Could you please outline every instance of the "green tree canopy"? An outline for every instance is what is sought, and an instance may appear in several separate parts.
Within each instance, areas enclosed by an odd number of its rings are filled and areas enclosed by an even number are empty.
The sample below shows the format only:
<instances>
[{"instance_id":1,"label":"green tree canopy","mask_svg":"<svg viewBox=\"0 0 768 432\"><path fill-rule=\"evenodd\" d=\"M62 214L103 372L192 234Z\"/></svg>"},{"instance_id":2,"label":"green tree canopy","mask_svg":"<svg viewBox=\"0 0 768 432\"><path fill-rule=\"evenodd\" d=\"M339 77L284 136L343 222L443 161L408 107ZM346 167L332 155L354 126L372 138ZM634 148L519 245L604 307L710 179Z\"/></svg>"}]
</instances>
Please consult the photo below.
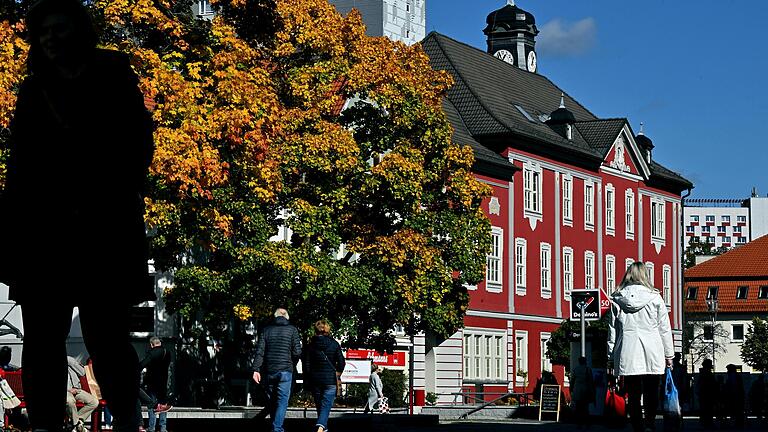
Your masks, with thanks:
<instances>
[{"instance_id":1,"label":"green tree canopy","mask_svg":"<svg viewBox=\"0 0 768 432\"><path fill-rule=\"evenodd\" d=\"M755 369L763 372L768 371L768 321L754 317L746 335L741 348L741 357L744 362Z\"/></svg>"}]
</instances>

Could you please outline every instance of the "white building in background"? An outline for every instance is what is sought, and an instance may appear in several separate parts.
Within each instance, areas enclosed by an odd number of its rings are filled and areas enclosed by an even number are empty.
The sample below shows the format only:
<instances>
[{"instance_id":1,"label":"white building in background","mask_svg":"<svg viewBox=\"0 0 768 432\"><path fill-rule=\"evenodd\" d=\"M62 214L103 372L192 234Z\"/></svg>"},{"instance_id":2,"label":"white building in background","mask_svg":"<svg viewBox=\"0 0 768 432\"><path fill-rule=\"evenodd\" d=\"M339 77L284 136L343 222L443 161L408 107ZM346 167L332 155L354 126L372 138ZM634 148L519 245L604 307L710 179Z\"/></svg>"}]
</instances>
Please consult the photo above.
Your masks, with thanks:
<instances>
[{"instance_id":1,"label":"white building in background","mask_svg":"<svg viewBox=\"0 0 768 432\"><path fill-rule=\"evenodd\" d=\"M329 0L341 14L346 14L354 8L360 12L367 27L367 35L372 36L385 36L391 39L404 42L409 45L419 42L426 36L426 0Z\"/></svg>"},{"instance_id":2,"label":"white building in background","mask_svg":"<svg viewBox=\"0 0 768 432\"><path fill-rule=\"evenodd\" d=\"M759 197L757 191L753 189L752 197L744 199L686 199L684 210L685 242L686 248L691 241L697 240L705 243L709 243L715 248L724 247L729 248L745 244L751 241L768 234L768 197Z\"/></svg>"}]
</instances>

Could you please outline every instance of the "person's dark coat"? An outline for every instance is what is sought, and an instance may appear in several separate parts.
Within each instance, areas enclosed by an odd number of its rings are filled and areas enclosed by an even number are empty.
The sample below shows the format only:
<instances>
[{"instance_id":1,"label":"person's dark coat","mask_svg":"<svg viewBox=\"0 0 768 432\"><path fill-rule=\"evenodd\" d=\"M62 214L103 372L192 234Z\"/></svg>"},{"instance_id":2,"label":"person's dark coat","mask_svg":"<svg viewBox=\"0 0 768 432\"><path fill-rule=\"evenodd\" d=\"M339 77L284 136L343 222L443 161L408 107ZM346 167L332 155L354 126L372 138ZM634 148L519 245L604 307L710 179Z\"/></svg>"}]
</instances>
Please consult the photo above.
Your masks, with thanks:
<instances>
[{"instance_id":1,"label":"person's dark coat","mask_svg":"<svg viewBox=\"0 0 768 432\"><path fill-rule=\"evenodd\" d=\"M6 188L0 197L0 237L3 241L0 263L0 280L11 286L10 298L20 303L42 301L75 303L97 297L107 297L118 304L132 304L154 298L154 292L148 275L143 193L148 169L154 151L152 118L145 108L137 77L130 67L128 57L115 51L96 49L91 52L81 75L71 79L59 78L52 73L38 72L27 77L20 86L10 138ZM74 294L58 287L63 280L82 279L84 263L88 268L87 279L99 283L81 284L83 291Z\"/></svg>"},{"instance_id":2,"label":"person's dark coat","mask_svg":"<svg viewBox=\"0 0 768 432\"><path fill-rule=\"evenodd\" d=\"M150 349L141 361L139 365L140 370L146 368L144 379L144 384L150 392L160 401L164 401L167 396L167 388L169 368L171 360L171 354L162 346L157 346Z\"/></svg>"},{"instance_id":3,"label":"person's dark coat","mask_svg":"<svg viewBox=\"0 0 768 432\"><path fill-rule=\"evenodd\" d=\"M315 335L305 349L305 356L302 364L305 380L313 387L334 386L337 380L337 373L341 373L344 371L345 361L340 345L333 339L327 336L321 335Z\"/></svg>"},{"instance_id":4,"label":"person's dark coat","mask_svg":"<svg viewBox=\"0 0 768 432\"><path fill-rule=\"evenodd\" d=\"M265 328L259 336L257 346L253 360L252 365L253 370L259 372L269 375L279 372L293 372L294 367L300 358L302 353L300 337L296 328L284 317L276 317L273 323Z\"/></svg>"}]
</instances>

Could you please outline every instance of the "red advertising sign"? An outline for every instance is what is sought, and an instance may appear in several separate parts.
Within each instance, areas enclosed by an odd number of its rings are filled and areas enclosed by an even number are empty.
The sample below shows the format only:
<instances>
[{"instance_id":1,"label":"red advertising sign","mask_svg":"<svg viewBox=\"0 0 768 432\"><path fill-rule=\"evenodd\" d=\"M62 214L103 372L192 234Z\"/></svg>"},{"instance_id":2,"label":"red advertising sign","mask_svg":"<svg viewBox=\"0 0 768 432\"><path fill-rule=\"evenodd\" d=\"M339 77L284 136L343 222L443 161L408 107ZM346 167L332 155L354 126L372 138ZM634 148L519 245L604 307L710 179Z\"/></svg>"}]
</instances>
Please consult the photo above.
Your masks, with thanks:
<instances>
[{"instance_id":1,"label":"red advertising sign","mask_svg":"<svg viewBox=\"0 0 768 432\"><path fill-rule=\"evenodd\" d=\"M360 349L350 349L346 351L346 359L367 359L372 360L373 363L382 366L397 366L399 367L406 366L405 357L405 352L401 351L397 351L390 354L378 352L374 350Z\"/></svg>"},{"instance_id":2,"label":"red advertising sign","mask_svg":"<svg viewBox=\"0 0 768 432\"><path fill-rule=\"evenodd\" d=\"M600 292L600 308L601 316L605 316L610 308L611 304L610 300L608 296L605 291L601 289Z\"/></svg>"}]
</instances>

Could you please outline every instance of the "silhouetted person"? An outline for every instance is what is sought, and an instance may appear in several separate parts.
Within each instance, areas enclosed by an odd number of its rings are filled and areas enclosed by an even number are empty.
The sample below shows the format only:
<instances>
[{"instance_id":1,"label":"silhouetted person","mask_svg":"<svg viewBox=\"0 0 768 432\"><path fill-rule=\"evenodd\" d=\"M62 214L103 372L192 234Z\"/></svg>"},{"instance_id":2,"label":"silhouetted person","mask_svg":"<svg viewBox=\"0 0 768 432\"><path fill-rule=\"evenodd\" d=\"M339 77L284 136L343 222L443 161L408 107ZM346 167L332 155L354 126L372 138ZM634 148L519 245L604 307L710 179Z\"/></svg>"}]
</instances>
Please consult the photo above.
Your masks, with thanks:
<instances>
[{"instance_id":1,"label":"silhouetted person","mask_svg":"<svg viewBox=\"0 0 768 432\"><path fill-rule=\"evenodd\" d=\"M588 427L590 423L589 405L595 401L595 387L592 369L586 365L586 357L582 356L578 360L578 364L571 373L570 387L571 397L574 403L576 422L581 427Z\"/></svg>"},{"instance_id":2,"label":"silhouetted person","mask_svg":"<svg viewBox=\"0 0 768 432\"><path fill-rule=\"evenodd\" d=\"M31 6L26 20L29 40L28 77L21 83L11 133L6 188L2 197L3 219L0 235L10 258L0 264L0 274L11 288L10 297L22 306L25 332L22 369L27 407L33 429L56 430L62 426L67 370L65 343L74 307L78 306L84 341L93 362L95 375L113 414L115 431L137 432L139 422L137 353L129 342L130 306L155 297L147 272L147 248L143 217L144 209L142 193L153 150L151 118L144 105L137 78L124 54L95 48L98 40L87 12L78 0L42 0Z\"/></svg>"},{"instance_id":3,"label":"silhouetted person","mask_svg":"<svg viewBox=\"0 0 768 432\"><path fill-rule=\"evenodd\" d=\"M757 417L758 423L765 414L764 410L766 393L765 377L765 373L761 373L751 386L749 392L749 401L751 414Z\"/></svg>"},{"instance_id":4,"label":"silhouetted person","mask_svg":"<svg viewBox=\"0 0 768 432\"><path fill-rule=\"evenodd\" d=\"M4 371L9 372L18 371L19 367L11 363L12 355L12 348L8 346L4 346L0 348L0 368Z\"/></svg>"},{"instance_id":5,"label":"silhouetted person","mask_svg":"<svg viewBox=\"0 0 768 432\"><path fill-rule=\"evenodd\" d=\"M702 366L699 371L699 375L697 385L697 393L699 400L699 404L700 422L703 427L708 428L713 426L713 416L715 409L716 398L719 398L718 391L718 384L712 370L713 365L711 359L706 359L702 362Z\"/></svg>"},{"instance_id":6,"label":"silhouetted person","mask_svg":"<svg viewBox=\"0 0 768 432\"><path fill-rule=\"evenodd\" d=\"M727 367L727 372L724 391L725 408L728 415L735 426L740 428L744 426L744 422L745 400L743 380L735 365L729 364Z\"/></svg>"},{"instance_id":7,"label":"silhouetted person","mask_svg":"<svg viewBox=\"0 0 768 432\"><path fill-rule=\"evenodd\" d=\"M168 377L171 358L170 352L162 346L162 342L160 338L154 336L150 338L150 349L139 363L139 369L146 369L143 389L140 393L140 398L147 407L148 415L148 430L154 432L157 420L159 416L159 422L160 432L167 432L167 413L172 407L168 402L167 392L168 388Z\"/></svg>"}]
</instances>

